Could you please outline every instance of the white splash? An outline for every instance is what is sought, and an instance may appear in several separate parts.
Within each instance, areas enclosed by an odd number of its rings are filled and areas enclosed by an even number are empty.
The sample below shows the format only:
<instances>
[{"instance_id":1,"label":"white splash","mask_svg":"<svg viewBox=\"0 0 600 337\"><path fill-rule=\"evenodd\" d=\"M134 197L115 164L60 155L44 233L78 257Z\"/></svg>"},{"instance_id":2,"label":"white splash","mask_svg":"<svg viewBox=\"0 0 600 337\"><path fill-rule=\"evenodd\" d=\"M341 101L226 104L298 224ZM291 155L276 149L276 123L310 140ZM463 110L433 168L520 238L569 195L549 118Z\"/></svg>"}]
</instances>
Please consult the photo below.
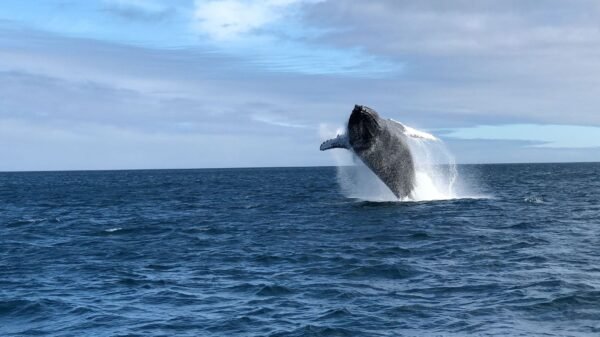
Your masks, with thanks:
<instances>
[{"instance_id":1,"label":"white splash","mask_svg":"<svg viewBox=\"0 0 600 337\"><path fill-rule=\"evenodd\" d=\"M455 189L458 175L454 158L447 149L442 141L430 141L422 139L409 137L408 142L413 158L416 173L416 184L410 199L415 201L430 200L440 200L453 199L458 197Z\"/></svg>"},{"instance_id":2,"label":"white splash","mask_svg":"<svg viewBox=\"0 0 600 337\"><path fill-rule=\"evenodd\" d=\"M430 134L408 127L404 125L415 166L416 183L413 191L409 197L399 200L383 182L350 151L344 150L335 150L329 151L337 163L337 177L342 191L347 197L373 201L412 201L445 200L463 197L456 192L458 175L454 158L446 148L442 141ZM344 132L344 128L334 129L322 124L320 130L321 139L325 140Z\"/></svg>"},{"instance_id":3,"label":"white splash","mask_svg":"<svg viewBox=\"0 0 600 337\"><path fill-rule=\"evenodd\" d=\"M389 119L392 121L400 125L404 128L404 134L409 137L418 138L434 141L439 141L439 139L431 134L428 133L420 130L415 129L393 119Z\"/></svg>"}]
</instances>

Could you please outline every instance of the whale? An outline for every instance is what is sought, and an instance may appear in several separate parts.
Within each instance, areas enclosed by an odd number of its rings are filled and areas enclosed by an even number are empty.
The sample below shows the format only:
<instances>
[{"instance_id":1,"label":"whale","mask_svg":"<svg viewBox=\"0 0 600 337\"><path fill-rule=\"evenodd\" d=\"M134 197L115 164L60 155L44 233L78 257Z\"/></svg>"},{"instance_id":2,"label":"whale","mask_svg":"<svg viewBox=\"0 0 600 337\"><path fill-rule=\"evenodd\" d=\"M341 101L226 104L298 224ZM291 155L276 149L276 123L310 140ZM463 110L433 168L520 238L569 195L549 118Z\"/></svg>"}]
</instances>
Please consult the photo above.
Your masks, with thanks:
<instances>
[{"instance_id":1,"label":"whale","mask_svg":"<svg viewBox=\"0 0 600 337\"><path fill-rule=\"evenodd\" d=\"M375 110L363 105L355 105L348 120L345 133L337 135L335 138L327 140L321 144L320 149L322 151L333 149L345 149L354 153L391 191L399 199L410 197L415 188L416 178L414 158L409 145L409 138L418 138L428 140L438 140L433 135L411 128L393 119L381 118Z\"/></svg>"}]
</instances>

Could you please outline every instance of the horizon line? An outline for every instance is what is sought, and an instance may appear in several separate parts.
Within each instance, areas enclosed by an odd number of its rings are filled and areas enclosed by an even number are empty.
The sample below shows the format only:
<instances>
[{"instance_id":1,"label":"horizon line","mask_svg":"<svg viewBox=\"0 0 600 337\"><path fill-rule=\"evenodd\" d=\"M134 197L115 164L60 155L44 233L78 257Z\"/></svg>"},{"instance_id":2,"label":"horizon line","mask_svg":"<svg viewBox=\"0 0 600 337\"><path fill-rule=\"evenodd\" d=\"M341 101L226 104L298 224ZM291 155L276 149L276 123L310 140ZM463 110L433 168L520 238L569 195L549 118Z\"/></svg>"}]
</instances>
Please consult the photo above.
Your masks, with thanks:
<instances>
[{"instance_id":1,"label":"horizon line","mask_svg":"<svg viewBox=\"0 0 600 337\"><path fill-rule=\"evenodd\" d=\"M355 165L308 165L306 166L250 166L228 167L206 167L184 168L124 168L102 169L62 169L40 170L0 170L0 173L42 173L65 172L97 172L120 171L136 171L185 170L241 170L256 169L301 168L320 168L349 167ZM568 162L564 161L557 161L555 162L502 162L480 163L456 163L456 165L464 166L485 165L516 165L539 164L595 164L600 163L600 161L572 161Z\"/></svg>"}]
</instances>

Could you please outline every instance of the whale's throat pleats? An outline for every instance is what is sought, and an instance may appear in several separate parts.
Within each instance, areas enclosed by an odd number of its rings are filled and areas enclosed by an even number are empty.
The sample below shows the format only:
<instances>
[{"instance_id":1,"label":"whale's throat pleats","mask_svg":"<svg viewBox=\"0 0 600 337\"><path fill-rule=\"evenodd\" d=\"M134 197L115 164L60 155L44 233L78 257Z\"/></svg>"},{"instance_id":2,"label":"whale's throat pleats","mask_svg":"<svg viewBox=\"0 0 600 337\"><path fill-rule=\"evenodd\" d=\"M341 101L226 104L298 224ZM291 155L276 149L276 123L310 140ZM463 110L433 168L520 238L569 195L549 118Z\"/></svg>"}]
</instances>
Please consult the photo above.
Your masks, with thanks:
<instances>
[{"instance_id":1,"label":"whale's throat pleats","mask_svg":"<svg viewBox=\"0 0 600 337\"><path fill-rule=\"evenodd\" d=\"M403 198L408 196L413 190L415 181L415 170L412 156L405 136L386 126L379 133L368 146L355 152L358 156L388 187L398 198Z\"/></svg>"}]
</instances>

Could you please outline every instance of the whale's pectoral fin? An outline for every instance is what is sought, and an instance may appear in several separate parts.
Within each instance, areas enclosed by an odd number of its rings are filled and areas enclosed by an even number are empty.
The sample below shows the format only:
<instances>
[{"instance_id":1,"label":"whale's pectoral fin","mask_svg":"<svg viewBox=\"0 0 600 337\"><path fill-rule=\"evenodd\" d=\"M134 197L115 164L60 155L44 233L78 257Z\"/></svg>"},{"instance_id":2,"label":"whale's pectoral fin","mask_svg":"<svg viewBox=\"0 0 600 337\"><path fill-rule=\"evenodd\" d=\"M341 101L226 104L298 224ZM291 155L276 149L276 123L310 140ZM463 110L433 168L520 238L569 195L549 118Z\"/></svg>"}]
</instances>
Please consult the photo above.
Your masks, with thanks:
<instances>
[{"instance_id":1,"label":"whale's pectoral fin","mask_svg":"<svg viewBox=\"0 0 600 337\"><path fill-rule=\"evenodd\" d=\"M426 132L415 129L395 120L391 119L390 120L391 122L395 124L395 126L399 128L404 135L408 137L426 140L434 141L438 141L439 139L432 135Z\"/></svg>"},{"instance_id":2,"label":"whale's pectoral fin","mask_svg":"<svg viewBox=\"0 0 600 337\"><path fill-rule=\"evenodd\" d=\"M330 149L337 148L341 148L350 149L350 146L348 138L346 135L338 135L338 136L332 139L330 139L322 143L319 150L324 151Z\"/></svg>"}]
</instances>

